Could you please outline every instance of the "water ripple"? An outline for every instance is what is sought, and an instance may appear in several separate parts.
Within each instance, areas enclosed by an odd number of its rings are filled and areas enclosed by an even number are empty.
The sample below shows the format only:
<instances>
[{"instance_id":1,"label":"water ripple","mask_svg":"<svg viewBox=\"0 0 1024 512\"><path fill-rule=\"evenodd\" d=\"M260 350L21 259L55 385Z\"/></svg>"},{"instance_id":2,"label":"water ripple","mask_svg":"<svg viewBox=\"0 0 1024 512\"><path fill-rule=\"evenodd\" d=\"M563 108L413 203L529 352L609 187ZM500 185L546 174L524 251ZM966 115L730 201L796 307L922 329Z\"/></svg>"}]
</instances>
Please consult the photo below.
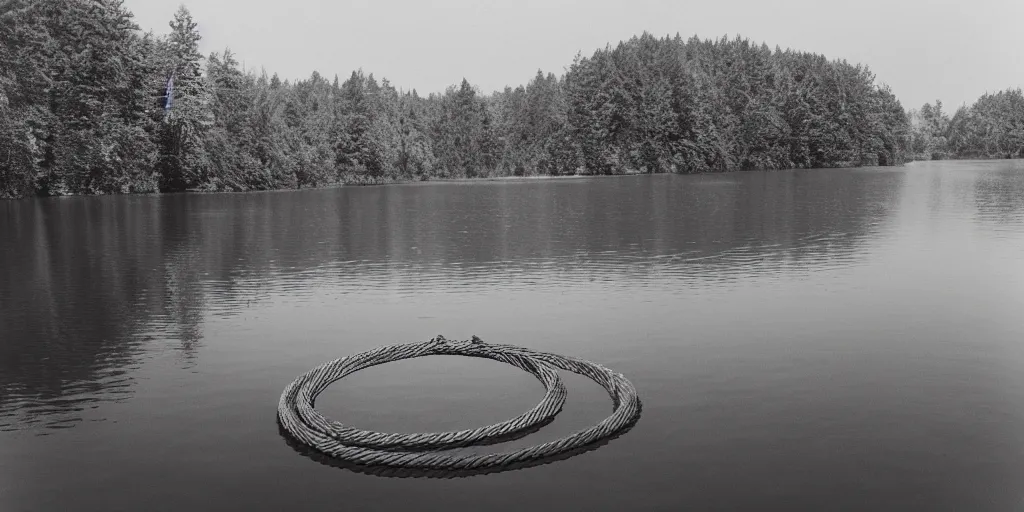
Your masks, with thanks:
<instances>
[{"instance_id":1,"label":"water ripple","mask_svg":"<svg viewBox=\"0 0 1024 512\"><path fill-rule=\"evenodd\" d=\"M1017 163L984 166L969 173L958 167L877 171L741 173L709 177L655 176L626 180L596 180L568 186L534 183L334 189L287 194L185 195L12 201L0 204L0 340L0 430L70 428L101 404L130 399L149 361L170 354L184 370L195 367L206 346L205 324L211 319L230 318L286 299L322 300L321 292L362 300L472 300L476 294L496 292L552 293L575 289L601 292L664 293L677 298L740 284L806 281L868 265L884 247L902 238L943 235L941 229L977 223L977 235L1012 241L1024 233L1024 173Z\"/></svg>"}]
</instances>

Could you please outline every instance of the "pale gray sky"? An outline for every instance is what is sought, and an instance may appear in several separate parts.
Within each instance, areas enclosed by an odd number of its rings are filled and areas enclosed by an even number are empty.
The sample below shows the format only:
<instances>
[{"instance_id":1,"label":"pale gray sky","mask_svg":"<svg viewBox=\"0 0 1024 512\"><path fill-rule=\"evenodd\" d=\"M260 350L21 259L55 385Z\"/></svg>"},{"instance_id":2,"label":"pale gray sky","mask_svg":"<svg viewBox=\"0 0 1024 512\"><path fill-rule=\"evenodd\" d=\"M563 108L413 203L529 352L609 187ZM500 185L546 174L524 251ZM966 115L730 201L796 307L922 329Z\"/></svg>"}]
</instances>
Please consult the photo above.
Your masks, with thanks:
<instances>
[{"instance_id":1,"label":"pale gray sky","mask_svg":"<svg viewBox=\"0 0 1024 512\"><path fill-rule=\"evenodd\" d=\"M538 68L562 74L578 50L587 55L608 43L614 44L646 30L658 36L679 32L683 37L713 38L738 34L759 42L804 50L867 64L882 82L889 83L907 109L939 99L952 111L963 102L971 103L984 92L1024 86L1024 0L796 0L781 2L762 0L640 0L612 2L601 0L431 0L409 1L328 0L124 0L143 29L165 33L176 7L184 2L200 25L204 54L229 46L248 67L263 67L288 79L308 77L314 69L329 77L337 73L343 79L358 67L403 89L416 88L420 93L437 92L465 77L488 92L527 82Z\"/></svg>"}]
</instances>

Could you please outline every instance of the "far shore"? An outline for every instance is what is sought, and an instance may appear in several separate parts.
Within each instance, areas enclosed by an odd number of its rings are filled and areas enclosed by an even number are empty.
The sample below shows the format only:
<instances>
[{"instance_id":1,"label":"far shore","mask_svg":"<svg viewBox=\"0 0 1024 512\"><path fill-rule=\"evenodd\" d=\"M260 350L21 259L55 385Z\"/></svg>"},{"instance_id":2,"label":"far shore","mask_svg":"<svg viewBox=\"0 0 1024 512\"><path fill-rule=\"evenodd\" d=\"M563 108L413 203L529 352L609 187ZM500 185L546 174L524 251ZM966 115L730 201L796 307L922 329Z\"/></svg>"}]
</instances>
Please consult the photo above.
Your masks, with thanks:
<instances>
[{"instance_id":1,"label":"far shore","mask_svg":"<svg viewBox=\"0 0 1024 512\"><path fill-rule=\"evenodd\" d=\"M162 194L188 193L193 194L228 194L262 192L282 192L306 190L316 190L353 187L371 187L396 185L446 184L492 182L524 182L544 180L565 180L589 178L617 178L643 176L651 173L625 173L621 174L593 175L578 174L574 175L547 175L513 176L471 177L454 178L432 177L428 179L396 179L390 178L361 182L343 181L317 186L261 190L229 191L192 189L181 192L165 192ZM149 195L154 193L144 194L133 194L134 195ZM652 173L656 174L672 174L670 173Z\"/></svg>"},{"instance_id":2,"label":"far shore","mask_svg":"<svg viewBox=\"0 0 1024 512\"><path fill-rule=\"evenodd\" d=\"M313 187L292 188L265 190L233 191L215 191L189 190L184 193L218 194L222 193L283 192L305 190L315 190L348 187L370 187L392 185L414 185L436 183L456 184L462 183L499 182L509 183L548 180L564 180L604 178L620 178L653 175L675 174L668 172L653 173L631 172L616 174L588 174L554 175L502 176L447 178L434 176L427 179L384 179L362 182L344 181ZM909 160L900 165L886 167L904 167L916 163L934 161L979 161L1004 160L995 158L979 158L971 159ZM732 170L716 172L694 173L678 173L682 175L689 175L694 176L701 175L758 172L775 172L775 170L745 171L740 170ZM834 170L866 168L868 166L837 166L818 168L818 170ZM790 170L807 170L805 169L780 169L781 171Z\"/></svg>"},{"instance_id":3,"label":"far shore","mask_svg":"<svg viewBox=\"0 0 1024 512\"><path fill-rule=\"evenodd\" d=\"M632 173L597 175L576 174L570 175L543 175L521 176L505 176L462 178L441 178L433 177L427 180L399 180L383 184L403 184L426 183L436 182L441 183L456 183L479 182L511 182L545 180L563 180L587 178L602 178L631 177L640 176L651 173L638 173ZM348 186L363 186L359 184L351 184ZM653 173L656 174L671 174L669 173Z\"/></svg>"},{"instance_id":4,"label":"far shore","mask_svg":"<svg viewBox=\"0 0 1024 512\"><path fill-rule=\"evenodd\" d=\"M177 192L158 192L115 194L73 194L57 196L33 196L36 197L85 197L168 195L183 194L233 194L279 192L288 192L329 189L349 187L371 187L391 185L418 185L435 183L456 184L467 183L498 182L509 183L554 180L565 180L605 178L621 178L674 173L652 173L628 172L619 174L584 174L562 175L501 176L452 178L434 177L427 179L390 179L369 180L362 182L349 180L309 187L235 191L229 190L209 190L193 189ZM955 161L959 162L1005 160L993 158L979 158L974 159L910 160L896 167L905 167L912 164L934 161L943 162ZM744 171L735 170L709 173L693 173L680 175L693 175L728 174L750 172L774 172L769 170L755 171ZM818 170L833 170L866 168L862 166L825 167Z\"/></svg>"}]
</instances>

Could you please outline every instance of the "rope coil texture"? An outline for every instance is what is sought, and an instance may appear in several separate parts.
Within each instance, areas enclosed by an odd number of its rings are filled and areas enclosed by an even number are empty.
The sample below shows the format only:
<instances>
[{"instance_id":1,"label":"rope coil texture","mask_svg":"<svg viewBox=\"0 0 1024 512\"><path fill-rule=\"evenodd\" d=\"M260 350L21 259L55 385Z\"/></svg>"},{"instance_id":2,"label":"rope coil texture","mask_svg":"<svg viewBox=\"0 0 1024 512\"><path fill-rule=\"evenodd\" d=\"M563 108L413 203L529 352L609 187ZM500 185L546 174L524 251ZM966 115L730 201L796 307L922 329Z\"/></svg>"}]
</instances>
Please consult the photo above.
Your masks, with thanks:
<instances>
[{"instance_id":1,"label":"rope coil texture","mask_svg":"<svg viewBox=\"0 0 1024 512\"><path fill-rule=\"evenodd\" d=\"M278 405L278 418L281 426L294 440L334 459L357 465L426 470L484 470L533 462L572 452L615 435L633 424L639 415L641 406L635 388L625 377L602 366L582 359L541 352L517 346L485 343L475 336L470 340L454 341L439 336L426 342L384 346L323 364L300 376L285 388ZM359 430L326 418L314 409L314 401L330 384L356 371L384 363L430 355L457 355L487 358L507 363L531 373L544 385L546 392L540 403L532 409L513 419L481 428L439 433L394 434ZM590 378L605 388L612 400L614 409L611 415L596 425L557 440L505 453L461 455L437 452L445 449L494 443L524 435L549 422L560 412L566 398L566 390L555 368L573 372Z\"/></svg>"}]
</instances>

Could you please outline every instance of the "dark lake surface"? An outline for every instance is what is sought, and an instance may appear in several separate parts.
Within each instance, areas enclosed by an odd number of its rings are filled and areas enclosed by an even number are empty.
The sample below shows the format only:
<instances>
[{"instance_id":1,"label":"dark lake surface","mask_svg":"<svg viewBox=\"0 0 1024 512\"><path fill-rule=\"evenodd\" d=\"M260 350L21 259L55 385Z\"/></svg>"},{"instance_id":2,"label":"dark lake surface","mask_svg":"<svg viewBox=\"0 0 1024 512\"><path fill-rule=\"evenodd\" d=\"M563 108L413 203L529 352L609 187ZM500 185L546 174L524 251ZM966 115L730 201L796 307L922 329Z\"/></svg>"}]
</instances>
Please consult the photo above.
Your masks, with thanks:
<instances>
[{"instance_id":1,"label":"dark lake surface","mask_svg":"<svg viewBox=\"0 0 1024 512\"><path fill-rule=\"evenodd\" d=\"M498 182L442 183L272 193L43 199L0 202L0 509L4 511L93 510L845 510L1024 511L1024 162L943 162L883 168ZM644 402L643 416L630 432L593 451L547 465L499 474L448 479L387 478L324 465L290 448L275 422L278 395L290 381L316 364L384 344L428 339L437 334L521 345L597 361L631 378ZM431 357L372 367L334 384L316 404L326 414L358 427L402 433L470 428L514 417L537 403L544 390L532 376L496 362L458 357ZM552 440L607 417L612 405L600 386L570 373L567 408L551 426L499 449Z\"/></svg>"}]
</instances>

